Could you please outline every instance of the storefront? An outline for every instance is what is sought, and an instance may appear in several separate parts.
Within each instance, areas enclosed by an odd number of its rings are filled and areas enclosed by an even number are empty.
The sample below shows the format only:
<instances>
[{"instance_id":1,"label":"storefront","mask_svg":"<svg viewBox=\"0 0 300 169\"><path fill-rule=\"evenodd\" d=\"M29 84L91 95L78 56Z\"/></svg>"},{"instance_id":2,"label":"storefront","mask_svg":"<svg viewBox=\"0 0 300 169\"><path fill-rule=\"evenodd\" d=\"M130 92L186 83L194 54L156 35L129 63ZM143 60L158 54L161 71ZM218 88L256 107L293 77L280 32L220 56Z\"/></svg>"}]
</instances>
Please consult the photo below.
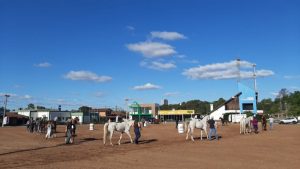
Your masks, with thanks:
<instances>
[{"instance_id":1,"label":"storefront","mask_svg":"<svg viewBox=\"0 0 300 169\"><path fill-rule=\"evenodd\" d=\"M184 119L189 118L191 118L195 113L195 111L193 110L161 110L158 112L160 120L163 121L176 121L176 120L180 121L184 121Z\"/></svg>"}]
</instances>

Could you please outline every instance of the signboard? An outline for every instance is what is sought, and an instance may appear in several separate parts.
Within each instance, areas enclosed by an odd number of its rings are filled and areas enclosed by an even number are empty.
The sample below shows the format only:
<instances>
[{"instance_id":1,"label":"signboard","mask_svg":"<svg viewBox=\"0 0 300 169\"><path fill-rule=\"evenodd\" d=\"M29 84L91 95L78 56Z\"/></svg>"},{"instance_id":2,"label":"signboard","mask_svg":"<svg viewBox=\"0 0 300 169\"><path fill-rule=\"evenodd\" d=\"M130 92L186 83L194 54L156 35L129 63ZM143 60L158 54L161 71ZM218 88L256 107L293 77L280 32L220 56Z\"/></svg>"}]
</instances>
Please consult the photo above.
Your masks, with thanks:
<instances>
[{"instance_id":1,"label":"signboard","mask_svg":"<svg viewBox=\"0 0 300 169\"><path fill-rule=\"evenodd\" d=\"M195 114L194 111L195 110L161 110L157 113L160 115L188 115Z\"/></svg>"}]
</instances>

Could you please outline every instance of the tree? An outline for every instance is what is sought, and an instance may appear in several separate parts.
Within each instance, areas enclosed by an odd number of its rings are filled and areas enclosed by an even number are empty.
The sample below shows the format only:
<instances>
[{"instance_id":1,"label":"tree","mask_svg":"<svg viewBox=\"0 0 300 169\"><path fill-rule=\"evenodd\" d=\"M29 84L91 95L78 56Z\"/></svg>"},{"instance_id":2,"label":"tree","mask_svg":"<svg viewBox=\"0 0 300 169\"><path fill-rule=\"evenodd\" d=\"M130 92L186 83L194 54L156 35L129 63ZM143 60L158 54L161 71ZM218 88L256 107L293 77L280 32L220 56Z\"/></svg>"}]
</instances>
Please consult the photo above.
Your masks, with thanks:
<instances>
[{"instance_id":1,"label":"tree","mask_svg":"<svg viewBox=\"0 0 300 169\"><path fill-rule=\"evenodd\" d=\"M227 101L223 98L219 98L218 100L213 102L214 109L215 109L220 106L222 105Z\"/></svg>"},{"instance_id":2,"label":"tree","mask_svg":"<svg viewBox=\"0 0 300 169\"><path fill-rule=\"evenodd\" d=\"M288 96L290 92L285 88L282 88L278 93L277 98L282 98Z\"/></svg>"},{"instance_id":3,"label":"tree","mask_svg":"<svg viewBox=\"0 0 300 169\"><path fill-rule=\"evenodd\" d=\"M290 94L289 98L288 99L288 111L290 115L295 116L300 116L300 91L295 91L294 93Z\"/></svg>"},{"instance_id":4,"label":"tree","mask_svg":"<svg viewBox=\"0 0 300 169\"><path fill-rule=\"evenodd\" d=\"M43 106L37 106L37 109L42 110L47 109Z\"/></svg>"},{"instance_id":5,"label":"tree","mask_svg":"<svg viewBox=\"0 0 300 169\"><path fill-rule=\"evenodd\" d=\"M80 111L84 113L89 113L90 112L92 108L87 106L82 106L79 108L79 112Z\"/></svg>"},{"instance_id":6,"label":"tree","mask_svg":"<svg viewBox=\"0 0 300 169\"><path fill-rule=\"evenodd\" d=\"M272 100L273 99L267 98L269 99L264 99L260 102L258 104L258 109L265 111L263 112L269 114L273 114L277 112L278 111L273 109L275 108L272 109L273 106L274 108L274 104Z\"/></svg>"},{"instance_id":7,"label":"tree","mask_svg":"<svg viewBox=\"0 0 300 169\"><path fill-rule=\"evenodd\" d=\"M4 107L0 107L0 114L3 114L4 112ZM6 112L10 112L10 110L6 108L5 111Z\"/></svg>"},{"instance_id":8,"label":"tree","mask_svg":"<svg viewBox=\"0 0 300 169\"><path fill-rule=\"evenodd\" d=\"M29 103L31 104L28 104L27 108L30 109L35 109L35 105L33 103Z\"/></svg>"}]
</instances>

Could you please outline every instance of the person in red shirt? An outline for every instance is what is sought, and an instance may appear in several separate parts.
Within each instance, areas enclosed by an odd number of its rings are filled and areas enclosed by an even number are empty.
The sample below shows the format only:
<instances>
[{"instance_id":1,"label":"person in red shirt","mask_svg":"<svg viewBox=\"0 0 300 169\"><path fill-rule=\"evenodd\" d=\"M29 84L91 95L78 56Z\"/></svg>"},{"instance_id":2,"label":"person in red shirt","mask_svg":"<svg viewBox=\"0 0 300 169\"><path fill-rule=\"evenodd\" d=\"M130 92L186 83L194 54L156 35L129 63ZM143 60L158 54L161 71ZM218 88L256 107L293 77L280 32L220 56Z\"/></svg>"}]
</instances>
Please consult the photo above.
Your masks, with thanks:
<instances>
[{"instance_id":1,"label":"person in red shirt","mask_svg":"<svg viewBox=\"0 0 300 169\"><path fill-rule=\"evenodd\" d=\"M258 131L258 121L256 117L254 117L252 121L253 129L254 127L254 131L257 135Z\"/></svg>"}]
</instances>

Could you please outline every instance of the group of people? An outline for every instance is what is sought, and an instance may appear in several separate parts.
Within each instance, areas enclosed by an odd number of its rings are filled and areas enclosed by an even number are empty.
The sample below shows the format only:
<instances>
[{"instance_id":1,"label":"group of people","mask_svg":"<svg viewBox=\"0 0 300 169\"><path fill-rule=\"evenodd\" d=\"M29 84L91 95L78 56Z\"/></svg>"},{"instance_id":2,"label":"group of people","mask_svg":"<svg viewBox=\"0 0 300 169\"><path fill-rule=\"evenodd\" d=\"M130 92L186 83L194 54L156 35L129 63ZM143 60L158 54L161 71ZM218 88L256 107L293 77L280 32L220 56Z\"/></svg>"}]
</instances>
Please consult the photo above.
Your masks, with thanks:
<instances>
[{"instance_id":1,"label":"group of people","mask_svg":"<svg viewBox=\"0 0 300 169\"><path fill-rule=\"evenodd\" d=\"M56 132L56 122L57 121L53 120L48 121L44 119L40 119L32 120L34 119L29 119L26 123L26 128L28 132L33 133L38 133L36 134L42 133L46 133L49 129L47 128L51 128L52 131Z\"/></svg>"},{"instance_id":2,"label":"group of people","mask_svg":"<svg viewBox=\"0 0 300 169\"><path fill-rule=\"evenodd\" d=\"M253 120L251 120L251 124L254 130L254 133L258 134L258 121L257 117L253 117ZM264 131L268 130L267 129L267 119L265 115L263 115L261 119L262 129ZM271 115L269 118L269 125L270 125L269 129L271 130L273 129L273 125L274 119Z\"/></svg>"},{"instance_id":3,"label":"group of people","mask_svg":"<svg viewBox=\"0 0 300 169\"><path fill-rule=\"evenodd\" d=\"M214 135L218 141L218 134L217 134L215 122L213 118L212 118L206 122L209 124L210 131L209 132L209 140L211 140L211 136ZM254 133L258 134L258 121L257 117L254 117L252 121L251 119L251 124L254 130ZM262 130L266 131L267 129L267 120L265 115L263 115L261 120L262 126ZM274 119L271 115L269 118L270 131L271 130L273 129L273 125Z\"/></svg>"},{"instance_id":4,"label":"group of people","mask_svg":"<svg viewBox=\"0 0 300 169\"><path fill-rule=\"evenodd\" d=\"M45 139L49 139L55 137L56 137L56 131L57 125L56 120L50 120L48 121L44 119L39 119L35 120L31 119L27 121L26 126L28 132L33 133L46 133L45 135ZM74 142L74 138L76 135L76 126L78 119L74 118L76 119L71 119L67 120L65 130L65 142L66 144L70 144Z\"/></svg>"}]
</instances>

